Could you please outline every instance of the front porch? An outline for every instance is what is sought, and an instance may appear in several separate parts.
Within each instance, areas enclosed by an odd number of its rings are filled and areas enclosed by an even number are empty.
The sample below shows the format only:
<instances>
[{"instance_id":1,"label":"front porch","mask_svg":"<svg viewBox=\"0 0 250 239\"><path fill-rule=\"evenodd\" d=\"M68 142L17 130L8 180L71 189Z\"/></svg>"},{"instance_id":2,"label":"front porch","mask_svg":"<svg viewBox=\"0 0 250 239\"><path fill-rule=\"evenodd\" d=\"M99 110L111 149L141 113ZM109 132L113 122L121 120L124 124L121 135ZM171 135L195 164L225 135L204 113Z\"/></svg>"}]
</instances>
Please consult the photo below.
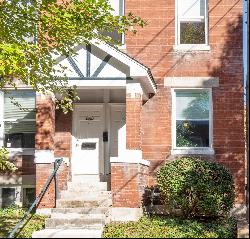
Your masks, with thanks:
<instances>
[{"instance_id":1,"label":"front porch","mask_svg":"<svg viewBox=\"0 0 250 239\"><path fill-rule=\"evenodd\" d=\"M40 193L41 188L54 167L54 159L63 156L64 162L59 171L58 176L59 195L55 199L54 183L52 183L38 206L39 210L43 208L52 208L56 206L56 200L60 199L62 190L67 190L68 182L77 182L81 184L91 181L100 182L107 182L107 189L112 191L112 208L139 208L141 204L142 192L147 183L147 179L149 162L142 159L141 142L141 112L143 104L155 91L155 85L147 68L118 50L106 45L98 45L91 48L78 47L79 54L74 58L60 58L60 64L69 66L69 85L73 84L77 86L77 90L80 100L74 103L74 110L66 115L55 108L53 95L37 95L36 103L37 107L36 124L37 124L35 157L36 169L36 194ZM82 65L80 59L87 63Z\"/></svg>"}]
</instances>

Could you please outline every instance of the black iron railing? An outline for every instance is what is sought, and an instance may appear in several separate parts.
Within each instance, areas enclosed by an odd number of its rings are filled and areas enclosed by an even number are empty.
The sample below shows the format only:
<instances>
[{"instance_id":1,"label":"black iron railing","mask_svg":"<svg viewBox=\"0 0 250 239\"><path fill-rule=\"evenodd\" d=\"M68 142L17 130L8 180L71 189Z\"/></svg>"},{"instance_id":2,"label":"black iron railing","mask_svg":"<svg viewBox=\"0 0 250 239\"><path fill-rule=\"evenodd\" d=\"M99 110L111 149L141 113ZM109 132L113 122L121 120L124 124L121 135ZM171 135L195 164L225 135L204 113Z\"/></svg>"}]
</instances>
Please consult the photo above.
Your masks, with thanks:
<instances>
[{"instance_id":1,"label":"black iron railing","mask_svg":"<svg viewBox=\"0 0 250 239\"><path fill-rule=\"evenodd\" d=\"M44 195L47 189L53 178L55 179L55 201L56 203L57 195L57 172L63 160L62 158L57 158L59 159L55 159L54 168L53 172L51 174L47 180L41 191L37 197L23 217L16 225L13 229L8 236L8 238L13 238L18 229L22 226L27 218L34 208L40 201L41 199Z\"/></svg>"}]
</instances>

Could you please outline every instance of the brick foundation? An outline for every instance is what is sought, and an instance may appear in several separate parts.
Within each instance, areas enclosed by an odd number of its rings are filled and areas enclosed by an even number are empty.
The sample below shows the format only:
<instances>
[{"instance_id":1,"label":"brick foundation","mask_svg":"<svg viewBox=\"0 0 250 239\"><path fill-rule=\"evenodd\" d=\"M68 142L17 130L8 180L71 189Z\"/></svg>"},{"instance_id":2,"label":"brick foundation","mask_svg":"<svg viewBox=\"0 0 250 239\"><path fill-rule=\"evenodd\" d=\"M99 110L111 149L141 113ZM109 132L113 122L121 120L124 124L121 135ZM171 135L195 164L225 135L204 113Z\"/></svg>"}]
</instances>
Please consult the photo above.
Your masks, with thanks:
<instances>
[{"instance_id":1,"label":"brick foundation","mask_svg":"<svg viewBox=\"0 0 250 239\"><path fill-rule=\"evenodd\" d=\"M111 185L113 200L113 207L123 207L136 208L141 207L142 202L143 198L144 190L148 183L148 166L143 165L139 164L121 163L111 163Z\"/></svg>"}]
</instances>

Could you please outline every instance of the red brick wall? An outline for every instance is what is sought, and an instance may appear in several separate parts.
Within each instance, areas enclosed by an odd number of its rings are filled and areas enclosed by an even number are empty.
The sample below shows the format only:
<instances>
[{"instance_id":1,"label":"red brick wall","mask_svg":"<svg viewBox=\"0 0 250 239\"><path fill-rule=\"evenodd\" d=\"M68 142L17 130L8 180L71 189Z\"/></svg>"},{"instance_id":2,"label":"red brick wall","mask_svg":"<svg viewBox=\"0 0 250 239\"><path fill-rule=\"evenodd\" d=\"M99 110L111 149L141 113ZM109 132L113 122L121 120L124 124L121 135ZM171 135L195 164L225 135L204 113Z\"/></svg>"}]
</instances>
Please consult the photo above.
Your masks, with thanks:
<instances>
[{"instance_id":1,"label":"red brick wall","mask_svg":"<svg viewBox=\"0 0 250 239\"><path fill-rule=\"evenodd\" d=\"M52 98L48 94L47 96L43 95L37 95L36 102L36 134L35 138L36 142L35 146L36 150L53 150L54 148L55 121L55 106ZM53 162L52 164L36 164L36 196L40 193L42 188L46 182L49 176L52 173L54 166ZM48 186L48 189L37 207L47 207L49 208L54 207L55 203L54 196L55 195L53 182Z\"/></svg>"},{"instance_id":2,"label":"red brick wall","mask_svg":"<svg viewBox=\"0 0 250 239\"><path fill-rule=\"evenodd\" d=\"M54 148L54 144L55 122L55 106L53 100L50 96L41 95L37 95L36 100L36 125L35 148L39 150L53 150Z\"/></svg>"},{"instance_id":3,"label":"red brick wall","mask_svg":"<svg viewBox=\"0 0 250 239\"><path fill-rule=\"evenodd\" d=\"M71 137L72 117L71 113L65 115L60 111L54 111L56 110L52 107L54 102L47 98L42 101L38 101L38 105L39 111L44 113L44 115L39 115L39 119L44 119L44 122L37 122L37 133L36 138L41 138L40 133L46 131L46 141L54 143L51 149L54 149L54 157L66 157L70 159L71 155ZM37 195L38 195L52 172L54 168L54 163L50 164L36 164L36 191ZM55 207L55 184L54 180L52 180L47 191L38 206L40 208L51 208ZM70 166L68 166L63 162L60 167L57 174L58 182L58 188L59 198L61 190L66 189L67 183L70 177ZM49 144L39 144L38 147L40 149L47 149ZM54 112L47 113L47 108ZM46 108L45 109L41 108L41 105ZM48 127L44 128L44 123Z\"/></svg>"},{"instance_id":4,"label":"red brick wall","mask_svg":"<svg viewBox=\"0 0 250 239\"><path fill-rule=\"evenodd\" d=\"M70 158L71 156L71 142L72 138L71 134L72 128L72 114L70 111L68 114L64 114L61 110L56 110L55 119L55 156L58 157L66 157Z\"/></svg>"},{"instance_id":5,"label":"red brick wall","mask_svg":"<svg viewBox=\"0 0 250 239\"><path fill-rule=\"evenodd\" d=\"M176 53L173 49L175 42L175 0L160 0L156 1L148 0L126 0L126 12L131 11L149 22L147 26L139 30L136 37L129 33L126 38L126 42L128 54L135 58L150 68L157 83L158 89L156 95L143 106L142 115L142 142L143 158L151 161L151 172L156 170L157 166L167 158L170 153L171 145L171 103L170 88L164 88L163 77L182 76L215 76L220 78L219 88L213 88L213 94L214 118L213 122L214 128L214 142L215 156L217 161L222 163L230 169L234 176L237 188L238 202L244 202L244 155L243 106L243 80L242 57L242 1L236 0L209 0L209 44L212 49L208 52Z\"/></svg>"},{"instance_id":6,"label":"red brick wall","mask_svg":"<svg viewBox=\"0 0 250 239\"><path fill-rule=\"evenodd\" d=\"M126 148L129 149L141 149L141 119L142 101L141 94L136 94L134 97L130 95L132 94L127 94L126 97Z\"/></svg>"},{"instance_id":7,"label":"red brick wall","mask_svg":"<svg viewBox=\"0 0 250 239\"><path fill-rule=\"evenodd\" d=\"M50 175L53 171L54 167L54 164L36 164L36 195L38 196L47 180ZM55 207L55 186L54 181L53 179L45 193L45 194L37 206L39 208L51 208Z\"/></svg>"},{"instance_id":8,"label":"red brick wall","mask_svg":"<svg viewBox=\"0 0 250 239\"><path fill-rule=\"evenodd\" d=\"M119 163L112 163L111 166L111 186L113 203L113 207L125 207L136 208L140 207L143 199L144 188L148 185L148 168L149 167L137 164Z\"/></svg>"},{"instance_id":9,"label":"red brick wall","mask_svg":"<svg viewBox=\"0 0 250 239\"><path fill-rule=\"evenodd\" d=\"M54 169L54 165L53 163L51 164L37 164L36 167L36 195L38 195L50 176ZM45 194L42 198L38 205L38 208L51 208L55 207L55 183L54 178L53 178ZM68 171L69 169L67 165L63 162L62 163L57 173L57 180L58 194L59 192L58 198L60 198L60 192L65 189L66 185L66 183L68 180Z\"/></svg>"},{"instance_id":10,"label":"red brick wall","mask_svg":"<svg viewBox=\"0 0 250 239\"><path fill-rule=\"evenodd\" d=\"M71 155L72 134L71 136L72 129L72 112L65 114L60 110L56 110L55 119L55 149L54 153L55 157L65 157L69 159L70 161ZM59 187L59 197L60 195L60 191L66 189L67 185L67 182L70 180L71 176L71 169L70 165L66 166L65 164L63 168L64 169L60 168L60 173L58 177L59 182L60 180Z\"/></svg>"}]
</instances>

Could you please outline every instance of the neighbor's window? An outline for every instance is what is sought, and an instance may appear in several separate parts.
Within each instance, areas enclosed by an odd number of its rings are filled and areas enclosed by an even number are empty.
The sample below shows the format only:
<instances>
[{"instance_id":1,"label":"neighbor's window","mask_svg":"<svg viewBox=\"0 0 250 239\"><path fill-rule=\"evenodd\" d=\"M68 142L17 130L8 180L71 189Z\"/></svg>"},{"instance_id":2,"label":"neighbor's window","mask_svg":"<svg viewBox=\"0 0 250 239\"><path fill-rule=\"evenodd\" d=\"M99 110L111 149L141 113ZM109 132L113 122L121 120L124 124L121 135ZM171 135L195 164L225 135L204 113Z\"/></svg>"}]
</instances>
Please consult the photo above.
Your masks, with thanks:
<instances>
[{"instance_id":1,"label":"neighbor's window","mask_svg":"<svg viewBox=\"0 0 250 239\"><path fill-rule=\"evenodd\" d=\"M2 205L1 205L4 209L4 207L8 207L14 205L16 200L16 192L15 188L2 188Z\"/></svg>"},{"instance_id":2,"label":"neighbor's window","mask_svg":"<svg viewBox=\"0 0 250 239\"><path fill-rule=\"evenodd\" d=\"M175 147L178 148L210 147L210 129L211 125L210 118L211 110L210 92L206 90L176 90L174 96L175 94L175 123L174 121L175 129Z\"/></svg>"},{"instance_id":3,"label":"neighbor's window","mask_svg":"<svg viewBox=\"0 0 250 239\"><path fill-rule=\"evenodd\" d=\"M36 197L36 192L35 188L23 188L23 207L30 207L34 201Z\"/></svg>"},{"instance_id":4,"label":"neighbor's window","mask_svg":"<svg viewBox=\"0 0 250 239\"><path fill-rule=\"evenodd\" d=\"M177 12L176 16L177 22L177 45L184 44L208 44L207 28L208 26L207 15L207 0L176 0L177 7L176 8Z\"/></svg>"},{"instance_id":5,"label":"neighbor's window","mask_svg":"<svg viewBox=\"0 0 250 239\"><path fill-rule=\"evenodd\" d=\"M36 127L35 120L35 92L28 90L14 90L8 92L4 94L4 143L5 147L10 148L35 148L35 131ZM19 104L20 105L16 105L15 102Z\"/></svg>"}]
</instances>

